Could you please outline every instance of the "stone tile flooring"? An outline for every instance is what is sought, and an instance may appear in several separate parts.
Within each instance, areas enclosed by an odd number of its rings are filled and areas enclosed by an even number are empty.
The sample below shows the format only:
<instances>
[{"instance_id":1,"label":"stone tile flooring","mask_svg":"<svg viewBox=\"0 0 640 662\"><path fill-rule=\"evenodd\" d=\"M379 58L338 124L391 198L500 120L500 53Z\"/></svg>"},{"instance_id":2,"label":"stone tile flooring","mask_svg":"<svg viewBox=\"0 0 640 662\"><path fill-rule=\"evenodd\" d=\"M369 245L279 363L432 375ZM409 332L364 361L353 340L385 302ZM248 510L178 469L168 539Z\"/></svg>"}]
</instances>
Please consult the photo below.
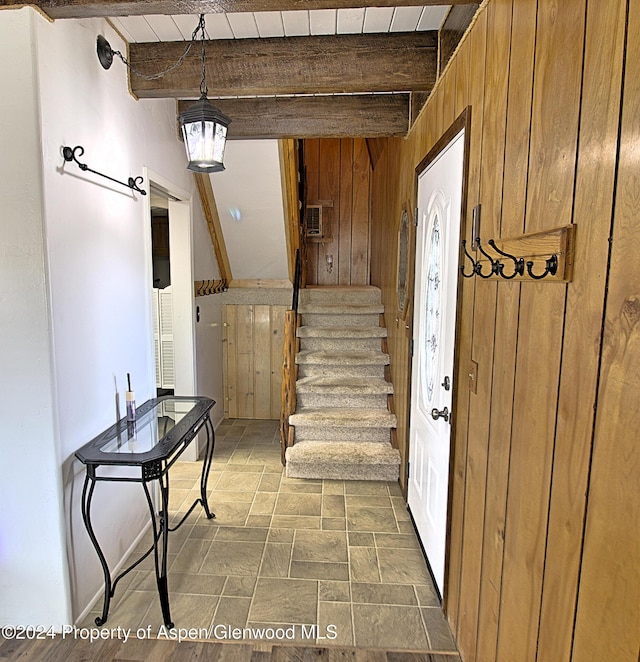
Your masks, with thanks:
<instances>
[{"instance_id":1,"label":"stone tile flooring","mask_svg":"<svg viewBox=\"0 0 640 662\"><path fill-rule=\"evenodd\" d=\"M354 646L392 650L455 651L455 645L443 615L397 483L287 479L281 466L277 421L251 421L225 420L217 430L213 463L208 483L210 506L217 518L208 521L199 506L169 539L169 586L172 617L177 628L213 628L205 639L229 640L229 628L272 628L262 633L243 632L242 638L259 640L275 636L311 644ZM162 622L151 556L120 582L105 627L148 628L152 634L158 632ZM175 524L198 496L201 463L180 462L170 470L170 511ZM102 605L100 601L82 625L91 626ZM144 551L151 544L150 532L134 554Z\"/></svg>"}]
</instances>

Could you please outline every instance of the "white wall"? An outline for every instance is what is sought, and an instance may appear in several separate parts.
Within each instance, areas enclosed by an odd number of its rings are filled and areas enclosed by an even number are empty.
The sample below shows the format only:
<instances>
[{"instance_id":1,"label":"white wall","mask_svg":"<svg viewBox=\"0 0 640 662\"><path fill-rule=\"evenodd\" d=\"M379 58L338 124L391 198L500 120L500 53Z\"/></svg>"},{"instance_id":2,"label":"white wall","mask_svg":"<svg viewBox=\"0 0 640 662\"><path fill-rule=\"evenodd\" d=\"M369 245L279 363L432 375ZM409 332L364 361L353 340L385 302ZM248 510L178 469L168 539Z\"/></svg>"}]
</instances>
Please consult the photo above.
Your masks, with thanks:
<instances>
[{"instance_id":1,"label":"white wall","mask_svg":"<svg viewBox=\"0 0 640 662\"><path fill-rule=\"evenodd\" d=\"M40 161L41 146L38 115L37 66L32 37L32 13L24 10L0 12L0 78L2 85L0 104L0 294L0 446L0 624L59 624L68 621L71 615L65 557L61 475L59 466L48 292L45 268L47 257L43 224L43 201Z\"/></svg>"},{"instance_id":2,"label":"white wall","mask_svg":"<svg viewBox=\"0 0 640 662\"><path fill-rule=\"evenodd\" d=\"M279 154L277 140L238 140L228 142L225 151L225 171L211 175L211 179L232 273L234 279L288 279L288 266L286 252L285 226Z\"/></svg>"},{"instance_id":3,"label":"white wall","mask_svg":"<svg viewBox=\"0 0 640 662\"><path fill-rule=\"evenodd\" d=\"M140 195L63 162L61 146L83 145L87 165L119 179L142 175L145 166L189 193L195 189L175 129L175 102L166 100L136 101L129 95L125 67L117 60L108 72L100 67L95 51L96 36L103 33L115 49L125 50L125 45L105 21L99 19L47 21L31 9L0 12L0 58L4 97L0 103L2 195L2 235L12 237L18 269L1 260L2 287L10 290L2 316L3 332L12 344L1 351L29 360L25 367L13 359L1 377L3 390L17 390L3 421L16 421L2 440L15 439L22 448L33 447L40 461L40 478L22 457L2 489L23 496L10 522L26 532L5 543L7 527L2 519L2 563L2 594L0 620L35 623L67 622L78 617L101 588L101 569L80 517L80 491L85 468L73 458L74 451L116 420L116 385L122 400L127 371L131 374L138 404L155 395L151 293L150 222ZM140 485L98 484L92 518L110 564L119 562L149 518ZM57 582L45 600L40 582L26 584L19 577L47 557L56 568ZM17 543L27 542L30 528L47 529L45 545L33 546L33 560L22 548L16 558ZM67 598L62 555L68 555L71 603ZM195 226L204 225L198 201L193 205ZM49 517L45 528L32 517L43 519L42 502L46 500ZM28 129L17 131L14 120L29 120ZM65 524L67 547L55 536ZM31 298L29 316L24 315L26 288ZM15 194L8 215L5 189ZM15 579L5 594L5 575ZM4 87L7 72L15 90ZM16 75L16 54L23 70ZM33 407L33 394L43 401ZM58 490L63 479L64 501Z\"/></svg>"},{"instance_id":4,"label":"white wall","mask_svg":"<svg viewBox=\"0 0 640 662\"><path fill-rule=\"evenodd\" d=\"M199 308L200 320L196 325L197 383L197 391L214 399L217 403L210 415L215 426L224 418L223 383L222 367L223 363L222 340L222 294L195 297L195 307ZM194 281L220 279L220 272L214 255L212 241L206 223L194 224L193 233L194 267Z\"/></svg>"}]
</instances>

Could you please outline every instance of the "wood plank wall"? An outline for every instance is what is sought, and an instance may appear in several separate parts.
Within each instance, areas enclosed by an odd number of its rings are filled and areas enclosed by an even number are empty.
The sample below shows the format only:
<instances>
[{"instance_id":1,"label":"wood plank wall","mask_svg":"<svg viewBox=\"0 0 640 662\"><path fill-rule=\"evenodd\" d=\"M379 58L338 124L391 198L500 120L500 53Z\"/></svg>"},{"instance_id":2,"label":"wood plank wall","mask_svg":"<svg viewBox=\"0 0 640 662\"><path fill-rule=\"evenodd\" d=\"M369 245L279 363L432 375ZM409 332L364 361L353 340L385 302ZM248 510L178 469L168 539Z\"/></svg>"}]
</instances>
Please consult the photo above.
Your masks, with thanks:
<instances>
[{"instance_id":1,"label":"wood plank wall","mask_svg":"<svg viewBox=\"0 0 640 662\"><path fill-rule=\"evenodd\" d=\"M482 238L510 237L573 223L577 226L574 279L570 284L537 282L514 283L464 279L458 343L458 397L454 423L453 476L445 609L464 661L637 662L640 655L640 463L636 431L640 428L640 310L638 145L640 141L640 45L640 3L635 0L536 0L490 0L483 7L406 140L390 138L373 172L371 281L383 289L401 453L406 461L410 323L399 320L396 304L396 245L402 207L415 205L415 167L465 107L472 107L466 230L469 242L472 206L482 203ZM477 393L470 393L467 376L471 359L478 363Z\"/></svg>"},{"instance_id":2,"label":"wood plank wall","mask_svg":"<svg viewBox=\"0 0 640 662\"><path fill-rule=\"evenodd\" d=\"M369 285L370 194L371 168L365 138L350 139L304 139L304 158L306 170L307 194L307 205L323 205L323 227L325 239L320 242L314 240L307 243L307 285ZM327 256L333 256L333 268L328 270Z\"/></svg>"}]
</instances>

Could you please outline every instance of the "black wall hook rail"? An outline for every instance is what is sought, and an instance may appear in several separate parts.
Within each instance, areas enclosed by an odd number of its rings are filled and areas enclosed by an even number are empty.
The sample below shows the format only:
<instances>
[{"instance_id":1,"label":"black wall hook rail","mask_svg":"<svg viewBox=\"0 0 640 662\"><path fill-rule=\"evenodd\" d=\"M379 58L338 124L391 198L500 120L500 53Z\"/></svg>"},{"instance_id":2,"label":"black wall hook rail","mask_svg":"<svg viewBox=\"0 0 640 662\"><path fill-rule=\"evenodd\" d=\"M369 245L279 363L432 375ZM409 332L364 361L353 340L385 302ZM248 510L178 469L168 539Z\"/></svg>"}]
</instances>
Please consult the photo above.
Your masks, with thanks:
<instances>
[{"instance_id":1,"label":"black wall hook rail","mask_svg":"<svg viewBox=\"0 0 640 662\"><path fill-rule=\"evenodd\" d=\"M195 281L195 295L196 297L222 293L228 291L228 284L226 280L223 279L219 280L213 280Z\"/></svg>"},{"instance_id":2,"label":"black wall hook rail","mask_svg":"<svg viewBox=\"0 0 640 662\"><path fill-rule=\"evenodd\" d=\"M85 164L80 162L77 157L84 155L84 148L81 146L77 146L73 148L64 145L63 150L63 156L66 162L74 161L82 171L90 172L94 174L98 175L118 184L125 186L140 193L142 195L147 195L146 191L140 188L143 182L143 177L138 177L135 178L129 177L127 182L123 182L114 178L92 169Z\"/></svg>"},{"instance_id":3,"label":"black wall hook rail","mask_svg":"<svg viewBox=\"0 0 640 662\"><path fill-rule=\"evenodd\" d=\"M512 279L518 276L523 277L525 273L525 263L524 258L519 258L498 248L493 238L488 241L489 246L501 256L513 261L513 270L510 274L504 272L505 266L500 258L496 259L486 252L482 245L480 238L476 237L473 243L483 256L489 260L489 272L484 274L482 262L473 258L468 251L466 245L466 240L460 241L466 258L472 263L471 273L466 273L464 264L459 267L464 278L470 278L477 275L484 279L488 279L495 275L508 280ZM549 275L556 275L558 268L558 256L554 254L546 260L545 270L538 275L533 272L534 261L526 261L526 271L528 276L535 280L540 280Z\"/></svg>"}]
</instances>

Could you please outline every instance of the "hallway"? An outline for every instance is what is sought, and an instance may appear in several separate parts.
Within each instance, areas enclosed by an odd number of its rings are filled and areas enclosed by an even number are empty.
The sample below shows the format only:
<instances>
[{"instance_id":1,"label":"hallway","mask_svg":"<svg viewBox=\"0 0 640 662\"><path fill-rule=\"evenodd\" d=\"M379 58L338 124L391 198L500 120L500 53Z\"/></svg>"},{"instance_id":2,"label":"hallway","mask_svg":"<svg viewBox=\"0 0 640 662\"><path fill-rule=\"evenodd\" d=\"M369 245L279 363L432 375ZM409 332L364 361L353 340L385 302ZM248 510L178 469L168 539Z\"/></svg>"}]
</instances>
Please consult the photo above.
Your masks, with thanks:
<instances>
[{"instance_id":1,"label":"hallway","mask_svg":"<svg viewBox=\"0 0 640 662\"><path fill-rule=\"evenodd\" d=\"M271 643L296 643L455 653L455 646L442 613L399 488L395 483L286 479L281 465L277 421L224 420L217 430L213 464L209 480L209 504L217 519L208 522L197 507L181 528L170 537L169 582L172 616L177 628L213 628L211 640L229 640L229 628L284 628L288 639ZM120 582L105 627L148 628L156 635L162 623L152 566L151 556ZM197 496L201 463L178 463L171 471L170 507L176 522ZM81 625L91 627L101 605L101 600ZM151 542L148 533L137 551L145 550Z\"/></svg>"}]
</instances>

